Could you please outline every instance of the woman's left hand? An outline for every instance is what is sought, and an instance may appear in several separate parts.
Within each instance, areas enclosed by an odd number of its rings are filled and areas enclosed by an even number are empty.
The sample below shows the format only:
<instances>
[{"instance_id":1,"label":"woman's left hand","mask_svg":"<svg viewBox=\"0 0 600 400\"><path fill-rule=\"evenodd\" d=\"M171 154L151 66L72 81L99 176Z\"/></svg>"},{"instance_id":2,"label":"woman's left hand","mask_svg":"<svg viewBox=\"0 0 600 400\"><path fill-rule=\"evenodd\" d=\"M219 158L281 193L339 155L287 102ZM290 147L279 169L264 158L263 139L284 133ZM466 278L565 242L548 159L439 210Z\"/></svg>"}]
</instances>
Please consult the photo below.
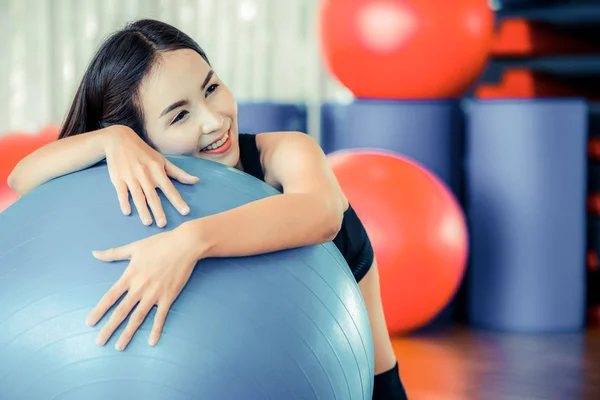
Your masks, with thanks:
<instances>
[{"instance_id":1,"label":"woman's left hand","mask_svg":"<svg viewBox=\"0 0 600 400\"><path fill-rule=\"evenodd\" d=\"M106 324L101 330L95 342L102 347L126 318L137 304L136 309L131 316L125 329L117 341L115 348L123 351L137 330L153 307L158 306L148 344L153 346L158 342L169 309L188 281L198 260L195 255L194 243L186 232L181 232L179 227L172 231L164 232L124 246L103 251L92 252L97 259L108 262L122 260L131 260L121 277L103 297L86 319L87 325L94 326L123 294L128 293L114 311Z\"/></svg>"}]
</instances>

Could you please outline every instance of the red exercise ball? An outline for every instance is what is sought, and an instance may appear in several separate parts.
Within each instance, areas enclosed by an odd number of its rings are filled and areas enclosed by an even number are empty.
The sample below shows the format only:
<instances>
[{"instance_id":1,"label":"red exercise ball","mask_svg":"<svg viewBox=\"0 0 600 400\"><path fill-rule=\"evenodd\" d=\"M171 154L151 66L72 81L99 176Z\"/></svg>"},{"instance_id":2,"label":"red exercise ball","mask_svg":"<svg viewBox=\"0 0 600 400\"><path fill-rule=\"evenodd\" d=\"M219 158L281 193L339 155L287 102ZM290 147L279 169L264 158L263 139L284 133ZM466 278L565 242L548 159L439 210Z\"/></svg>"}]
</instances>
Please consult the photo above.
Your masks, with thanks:
<instances>
[{"instance_id":1,"label":"red exercise ball","mask_svg":"<svg viewBox=\"0 0 600 400\"><path fill-rule=\"evenodd\" d=\"M327 69L357 97L370 98L415 99L452 98L462 95L481 73L487 61L493 33L494 15L486 0L322 0L320 12L320 32L321 48Z\"/></svg>"},{"instance_id":2,"label":"red exercise ball","mask_svg":"<svg viewBox=\"0 0 600 400\"><path fill-rule=\"evenodd\" d=\"M39 148L59 138L59 128L54 126L49 126L44 128L35 134L19 133L12 133L0 136L0 213L18 199L18 195L8 187L7 178L18 163L22 159Z\"/></svg>"},{"instance_id":3,"label":"red exercise ball","mask_svg":"<svg viewBox=\"0 0 600 400\"><path fill-rule=\"evenodd\" d=\"M328 157L331 166L345 194L362 221L371 239L379 269L382 299L388 330L392 333L406 332L421 327L431 321L449 302L456 292L463 278L467 260L468 234L462 209L446 185L433 174L417 163L391 153L358 150L331 153Z\"/></svg>"}]
</instances>

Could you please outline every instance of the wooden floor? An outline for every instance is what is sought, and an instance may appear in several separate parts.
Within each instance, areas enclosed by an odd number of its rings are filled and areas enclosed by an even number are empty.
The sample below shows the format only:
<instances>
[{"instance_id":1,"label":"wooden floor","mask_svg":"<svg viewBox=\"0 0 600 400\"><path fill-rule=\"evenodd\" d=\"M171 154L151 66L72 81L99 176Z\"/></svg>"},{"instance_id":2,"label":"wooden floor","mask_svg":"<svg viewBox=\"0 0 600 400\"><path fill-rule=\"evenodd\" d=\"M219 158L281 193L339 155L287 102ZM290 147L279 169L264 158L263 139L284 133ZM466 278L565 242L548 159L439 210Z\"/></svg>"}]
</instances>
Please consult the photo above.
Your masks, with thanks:
<instances>
[{"instance_id":1,"label":"wooden floor","mask_svg":"<svg viewBox=\"0 0 600 400\"><path fill-rule=\"evenodd\" d=\"M567 400L591 399L600 400L600 330L589 330L584 334L528 335L504 334L456 327L429 333L394 339L394 346L399 362L401 376L411 400L552 400L556 399Z\"/></svg>"}]
</instances>

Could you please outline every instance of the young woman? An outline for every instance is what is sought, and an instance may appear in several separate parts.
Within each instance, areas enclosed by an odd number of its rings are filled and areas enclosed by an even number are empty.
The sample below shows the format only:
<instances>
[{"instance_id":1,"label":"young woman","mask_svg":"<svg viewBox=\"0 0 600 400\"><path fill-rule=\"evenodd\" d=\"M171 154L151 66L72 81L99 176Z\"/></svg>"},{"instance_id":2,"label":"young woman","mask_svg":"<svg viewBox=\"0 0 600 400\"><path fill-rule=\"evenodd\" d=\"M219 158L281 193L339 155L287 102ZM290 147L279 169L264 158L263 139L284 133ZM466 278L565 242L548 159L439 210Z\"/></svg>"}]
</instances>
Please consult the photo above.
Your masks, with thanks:
<instances>
[{"instance_id":1,"label":"young woman","mask_svg":"<svg viewBox=\"0 0 600 400\"><path fill-rule=\"evenodd\" d=\"M119 248L94 252L94 256L102 261L131 260L124 273L88 316L87 323L94 326L118 299L127 292L98 335L97 344L103 345L137 305L116 345L117 350L123 350L150 310L158 306L149 341L150 346L157 343L170 306L182 290L199 260L208 257L244 256L321 243L333 240L347 261L363 295L369 315L375 346L375 380L374 399L406 399L406 394L398 375L398 367L386 326L380 297L378 270L369 239L360 221L345 197L320 147L306 134L295 132L278 132L249 135L238 133L236 100L213 70L203 50L189 37L174 27L158 21L141 20L108 37L96 54L84 76L62 129L59 140L40 149L22 160L10 175L8 185L22 195L50 179L83 169L105 159L124 214L131 214L130 196L144 224L165 227L167 222L156 189L160 189L182 215L190 211L168 177L193 185L197 179L170 163L162 154L189 155L221 163L244 171L279 189L283 194L256 201L223 213L186 222L177 228Z\"/></svg>"}]
</instances>

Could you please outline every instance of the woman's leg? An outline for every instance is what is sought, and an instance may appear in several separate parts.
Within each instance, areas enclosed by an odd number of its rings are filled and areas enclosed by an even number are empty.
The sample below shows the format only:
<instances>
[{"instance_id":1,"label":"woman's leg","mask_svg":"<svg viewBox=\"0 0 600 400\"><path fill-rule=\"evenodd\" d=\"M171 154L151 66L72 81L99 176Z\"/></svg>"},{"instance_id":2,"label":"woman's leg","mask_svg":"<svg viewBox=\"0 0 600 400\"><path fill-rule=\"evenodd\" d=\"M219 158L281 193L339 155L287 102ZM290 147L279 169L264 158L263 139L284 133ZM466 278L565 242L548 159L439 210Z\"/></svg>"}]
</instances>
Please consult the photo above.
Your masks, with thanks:
<instances>
[{"instance_id":1,"label":"woman's leg","mask_svg":"<svg viewBox=\"0 0 600 400\"><path fill-rule=\"evenodd\" d=\"M375 384L373 400L396 400L407 399L405 391L398 374L397 363L396 358L386 324L380 292L380 284L376 259L373 264L365 276L358 284L363 296L366 306L370 321L374 344L375 372Z\"/></svg>"},{"instance_id":2,"label":"woman's leg","mask_svg":"<svg viewBox=\"0 0 600 400\"><path fill-rule=\"evenodd\" d=\"M380 283L376 259L369 270L364 277L358 284L364 299L369 317L373 337L375 353L375 375L379 374L389 370L394 367L396 363L396 359L386 324L380 293Z\"/></svg>"}]
</instances>

